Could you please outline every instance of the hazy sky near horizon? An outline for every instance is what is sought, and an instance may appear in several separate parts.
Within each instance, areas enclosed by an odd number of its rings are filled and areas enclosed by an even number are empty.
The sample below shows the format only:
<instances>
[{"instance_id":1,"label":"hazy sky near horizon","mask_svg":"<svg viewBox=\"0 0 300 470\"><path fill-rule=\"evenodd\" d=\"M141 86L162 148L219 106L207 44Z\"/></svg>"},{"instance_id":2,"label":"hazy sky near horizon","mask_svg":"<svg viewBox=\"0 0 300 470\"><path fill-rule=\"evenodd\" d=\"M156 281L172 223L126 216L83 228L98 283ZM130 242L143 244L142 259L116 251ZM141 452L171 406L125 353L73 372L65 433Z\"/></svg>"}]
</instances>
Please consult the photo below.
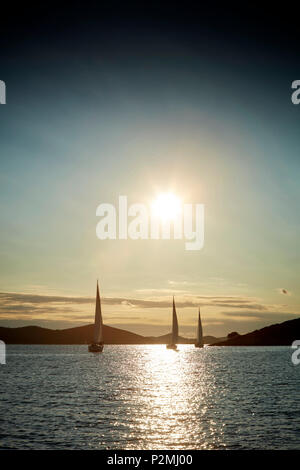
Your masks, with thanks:
<instances>
[{"instance_id":1,"label":"hazy sky near horizon","mask_svg":"<svg viewBox=\"0 0 300 470\"><path fill-rule=\"evenodd\" d=\"M199 21L137 21L127 15L116 20L112 18L79 23L80 27L68 28L64 22L52 30L50 19L42 34L42 26L16 38L4 49L0 73L7 86L7 104L0 107L0 194L1 216L0 251L0 324L12 326L34 324L57 328L80 325L93 321L95 286L98 277L103 299L104 323L147 335L165 333L169 330L172 294L177 298L180 332L190 336L194 334L198 305L201 306L205 334L223 335L233 330L243 332L299 316L299 202L300 107L291 103L291 82L300 78L295 50L278 35L266 38L222 25ZM205 242L202 251L185 252L182 240L127 240L101 241L96 238L96 208L101 202L117 203L119 195L127 195L129 203L151 202L158 193L171 191L185 202L205 204Z\"/></svg>"}]
</instances>

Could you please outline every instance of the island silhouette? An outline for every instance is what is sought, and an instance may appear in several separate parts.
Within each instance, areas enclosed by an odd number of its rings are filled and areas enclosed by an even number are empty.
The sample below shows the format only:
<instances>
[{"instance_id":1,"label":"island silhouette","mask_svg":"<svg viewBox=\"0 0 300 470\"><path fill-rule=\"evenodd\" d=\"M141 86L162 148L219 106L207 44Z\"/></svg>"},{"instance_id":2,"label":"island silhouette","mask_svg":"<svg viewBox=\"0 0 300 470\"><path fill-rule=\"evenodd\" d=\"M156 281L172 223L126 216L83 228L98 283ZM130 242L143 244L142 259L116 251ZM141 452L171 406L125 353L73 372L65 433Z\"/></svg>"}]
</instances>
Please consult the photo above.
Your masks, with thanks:
<instances>
[{"instance_id":1,"label":"island silhouette","mask_svg":"<svg viewBox=\"0 0 300 470\"><path fill-rule=\"evenodd\" d=\"M7 344L44 344L63 345L88 344L92 336L94 324L58 330L45 328L37 326L29 326L13 328L7 327L0 327L0 339ZM242 335L235 332L230 334L225 338L217 338L213 336L203 336L204 343L213 346L261 346L284 345L291 345L293 341L300 338L300 318L298 318L281 323L268 326ZM104 325L104 344L168 344L171 338L171 333L156 337L151 336L147 337L125 330ZM194 338L185 338L179 335L178 344L193 344L197 340Z\"/></svg>"}]
</instances>

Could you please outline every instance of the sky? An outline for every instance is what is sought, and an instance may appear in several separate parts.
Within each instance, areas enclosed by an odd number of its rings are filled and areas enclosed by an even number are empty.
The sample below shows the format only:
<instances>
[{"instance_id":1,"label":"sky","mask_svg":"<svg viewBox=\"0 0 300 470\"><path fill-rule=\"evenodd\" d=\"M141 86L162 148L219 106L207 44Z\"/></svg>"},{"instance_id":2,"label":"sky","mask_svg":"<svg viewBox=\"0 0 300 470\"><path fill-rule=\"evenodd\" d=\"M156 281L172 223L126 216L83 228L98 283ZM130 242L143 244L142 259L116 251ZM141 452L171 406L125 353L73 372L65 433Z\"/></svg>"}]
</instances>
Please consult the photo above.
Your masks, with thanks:
<instances>
[{"instance_id":1,"label":"sky","mask_svg":"<svg viewBox=\"0 0 300 470\"><path fill-rule=\"evenodd\" d=\"M160 335L170 331L172 299L175 295L181 335L195 336L198 305L201 309L204 334L222 336L234 330L242 333L300 316L299 297L299 140L300 107L291 103L291 82L300 78L296 42L298 34L294 20L279 14L269 21L259 9L250 6L244 15L222 10L180 10L156 7L152 9L131 8L101 10L94 4L57 11L46 5L33 13L29 6L17 22L11 13L1 31L0 79L6 81L7 105L0 105L0 326L38 325L53 328L67 328L93 322L97 277L100 284L104 323L146 335ZM183 240L99 240L96 236L96 208L101 203L117 204L119 195L127 195L129 203L151 203L157 195L172 191L183 203L205 204L205 242L201 251L185 251Z\"/></svg>"}]
</instances>

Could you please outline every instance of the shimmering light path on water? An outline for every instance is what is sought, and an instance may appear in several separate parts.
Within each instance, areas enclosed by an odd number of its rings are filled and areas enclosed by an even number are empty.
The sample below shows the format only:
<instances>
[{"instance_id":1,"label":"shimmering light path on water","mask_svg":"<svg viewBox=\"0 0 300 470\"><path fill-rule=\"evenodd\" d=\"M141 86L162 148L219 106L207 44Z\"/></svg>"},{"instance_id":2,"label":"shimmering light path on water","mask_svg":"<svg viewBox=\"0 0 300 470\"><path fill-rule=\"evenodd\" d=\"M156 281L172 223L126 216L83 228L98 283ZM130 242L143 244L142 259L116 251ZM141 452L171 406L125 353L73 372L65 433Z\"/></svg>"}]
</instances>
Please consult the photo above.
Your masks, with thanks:
<instances>
[{"instance_id":1,"label":"shimmering light path on water","mask_svg":"<svg viewBox=\"0 0 300 470\"><path fill-rule=\"evenodd\" d=\"M178 352L167 350L164 345L149 346L106 346L103 354L95 355L87 352L87 346L8 346L7 365L0 365L0 448L41 449L278 449L300 449L300 366L294 366L291 361L292 348L284 347L223 348L213 347L197 349L189 345L180 345Z\"/></svg>"}]
</instances>

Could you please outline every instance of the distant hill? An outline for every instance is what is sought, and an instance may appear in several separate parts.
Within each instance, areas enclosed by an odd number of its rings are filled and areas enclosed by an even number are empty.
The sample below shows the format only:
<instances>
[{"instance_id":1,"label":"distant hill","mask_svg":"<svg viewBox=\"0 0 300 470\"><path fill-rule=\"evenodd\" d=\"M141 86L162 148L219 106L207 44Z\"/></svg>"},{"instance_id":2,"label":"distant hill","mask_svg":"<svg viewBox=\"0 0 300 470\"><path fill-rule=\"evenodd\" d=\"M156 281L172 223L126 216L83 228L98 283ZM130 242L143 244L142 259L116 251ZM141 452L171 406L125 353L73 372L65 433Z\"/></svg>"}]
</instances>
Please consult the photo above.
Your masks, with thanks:
<instances>
[{"instance_id":1,"label":"distant hill","mask_svg":"<svg viewBox=\"0 0 300 470\"><path fill-rule=\"evenodd\" d=\"M171 333L165 335L157 337L145 337L148 343L149 342L156 344L167 344L171 342ZM217 343L218 341L222 341L226 338L219 338L212 336L204 336L203 338L204 344L206 344ZM178 341L178 343L183 344L194 344L196 340L196 338L186 338L179 336Z\"/></svg>"},{"instance_id":2,"label":"distant hill","mask_svg":"<svg viewBox=\"0 0 300 470\"><path fill-rule=\"evenodd\" d=\"M222 341L211 344L211 346L264 346L291 345L294 340L300 339L300 318L287 321L279 324L275 324L249 333L244 335L236 335L224 341Z\"/></svg>"},{"instance_id":3,"label":"distant hill","mask_svg":"<svg viewBox=\"0 0 300 470\"><path fill-rule=\"evenodd\" d=\"M0 339L9 344L86 344L90 343L93 336L93 324L83 326L60 330L49 329L36 326L30 326L15 328L0 327ZM124 330L106 326L104 326L104 342L107 344L142 344L145 342L143 336L132 333Z\"/></svg>"},{"instance_id":4,"label":"distant hill","mask_svg":"<svg viewBox=\"0 0 300 470\"><path fill-rule=\"evenodd\" d=\"M56 330L35 326L30 326L14 328L0 327L0 340L8 344L90 344L93 334L93 324L66 329ZM171 334L158 337L145 337L125 330L104 325L104 342L107 344L164 344L170 342ZM206 336L203 341L207 344L218 341L218 338L211 336ZM196 340L180 337L178 343L194 343ZM220 337L220 340L225 339Z\"/></svg>"},{"instance_id":5,"label":"distant hill","mask_svg":"<svg viewBox=\"0 0 300 470\"><path fill-rule=\"evenodd\" d=\"M2 340L7 344L90 344L93 334L93 324L61 330L56 330L35 326L30 326L15 328L0 327L0 340ZM269 345L290 345L296 339L300 339L300 318L288 321L263 328L244 335L236 335L230 338L218 338L211 336L204 336L204 344L223 346L246 346ZM107 344L165 344L170 342L172 333L157 337L145 337L125 330L104 325L104 342ZM185 344L193 344L195 339L179 337L178 343Z\"/></svg>"}]
</instances>

